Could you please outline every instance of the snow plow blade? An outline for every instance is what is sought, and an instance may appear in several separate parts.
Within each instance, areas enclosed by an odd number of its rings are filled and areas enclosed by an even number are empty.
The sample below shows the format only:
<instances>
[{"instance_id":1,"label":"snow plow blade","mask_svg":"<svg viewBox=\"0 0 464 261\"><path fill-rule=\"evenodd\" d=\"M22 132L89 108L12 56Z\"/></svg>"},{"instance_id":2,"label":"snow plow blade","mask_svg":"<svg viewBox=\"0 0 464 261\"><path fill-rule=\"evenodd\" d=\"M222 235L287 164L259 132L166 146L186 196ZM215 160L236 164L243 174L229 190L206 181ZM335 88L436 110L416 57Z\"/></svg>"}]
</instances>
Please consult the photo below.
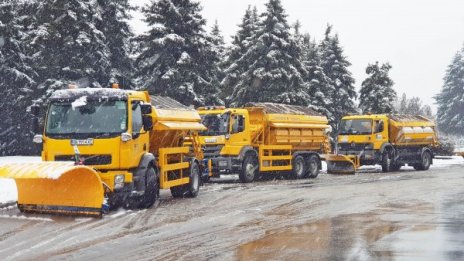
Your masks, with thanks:
<instances>
[{"instance_id":1,"label":"snow plow blade","mask_svg":"<svg viewBox=\"0 0 464 261\"><path fill-rule=\"evenodd\" d=\"M0 166L0 177L15 179L18 192L18 208L23 212L47 213L64 215L101 217L103 208L104 191L102 182L97 172L91 168L84 166L76 166L70 162L39 162L41 163L15 164L9 164Z\"/></svg>"},{"instance_id":2,"label":"snow plow blade","mask_svg":"<svg viewBox=\"0 0 464 261\"><path fill-rule=\"evenodd\" d=\"M357 163L359 161L356 156L352 157L351 156L339 155L326 155L325 157L327 165L327 173L332 174L355 174L356 170L359 166Z\"/></svg>"}]
</instances>

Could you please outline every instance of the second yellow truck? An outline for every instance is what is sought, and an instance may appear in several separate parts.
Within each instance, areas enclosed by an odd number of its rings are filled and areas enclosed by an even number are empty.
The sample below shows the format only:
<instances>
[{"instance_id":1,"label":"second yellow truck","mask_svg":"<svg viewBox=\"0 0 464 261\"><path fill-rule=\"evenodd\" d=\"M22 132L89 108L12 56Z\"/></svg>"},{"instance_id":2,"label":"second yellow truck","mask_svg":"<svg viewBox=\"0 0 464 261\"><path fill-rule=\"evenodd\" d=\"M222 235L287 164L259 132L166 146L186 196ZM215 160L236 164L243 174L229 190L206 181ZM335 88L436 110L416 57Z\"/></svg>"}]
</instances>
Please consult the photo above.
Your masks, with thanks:
<instances>
[{"instance_id":1,"label":"second yellow truck","mask_svg":"<svg viewBox=\"0 0 464 261\"><path fill-rule=\"evenodd\" d=\"M198 109L203 123L209 130L200 132L200 144L202 145L205 158L206 171L203 175L207 178L224 174L238 174L241 182L252 182L261 174L278 171L289 172L296 178L316 178L321 168L321 154L329 152L330 148L329 139L327 134L330 129L327 118L305 107L268 103L251 103L242 108L204 107Z\"/></svg>"}]
</instances>

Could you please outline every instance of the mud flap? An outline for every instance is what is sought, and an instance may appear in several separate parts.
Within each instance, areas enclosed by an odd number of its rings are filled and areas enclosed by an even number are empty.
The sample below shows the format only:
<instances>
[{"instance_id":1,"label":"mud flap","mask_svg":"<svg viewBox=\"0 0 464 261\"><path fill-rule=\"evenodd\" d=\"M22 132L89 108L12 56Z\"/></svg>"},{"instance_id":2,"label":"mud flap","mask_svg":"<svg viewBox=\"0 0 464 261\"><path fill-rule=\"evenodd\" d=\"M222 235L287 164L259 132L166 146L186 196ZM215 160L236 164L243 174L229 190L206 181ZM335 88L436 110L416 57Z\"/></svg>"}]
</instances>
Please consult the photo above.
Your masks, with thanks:
<instances>
[{"instance_id":1,"label":"mud flap","mask_svg":"<svg viewBox=\"0 0 464 261\"><path fill-rule=\"evenodd\" d=\"M326 158L327 168L327 173L332 174L355 174L357 167L356 160L344 155L328 155L324 158Z\"/></svg>"},{"instance_id":2,"label":"mud flap","mask_svg":"<svg viewBox=\"0 0 464 261\"><path fill-rule=\"evenodd\" d=\"M21 211L29 212L48 213L53 213L67 215L79 215L100 217L103 211L102 207L104 199L104 191L102 182L97 172L90 167L82 166L76 166L72 163L66 162L40 162L42 163L18 164L8 164L0 167L0 177L15 179L18 192L18 206Z\"/></svg>"}]
</instances>

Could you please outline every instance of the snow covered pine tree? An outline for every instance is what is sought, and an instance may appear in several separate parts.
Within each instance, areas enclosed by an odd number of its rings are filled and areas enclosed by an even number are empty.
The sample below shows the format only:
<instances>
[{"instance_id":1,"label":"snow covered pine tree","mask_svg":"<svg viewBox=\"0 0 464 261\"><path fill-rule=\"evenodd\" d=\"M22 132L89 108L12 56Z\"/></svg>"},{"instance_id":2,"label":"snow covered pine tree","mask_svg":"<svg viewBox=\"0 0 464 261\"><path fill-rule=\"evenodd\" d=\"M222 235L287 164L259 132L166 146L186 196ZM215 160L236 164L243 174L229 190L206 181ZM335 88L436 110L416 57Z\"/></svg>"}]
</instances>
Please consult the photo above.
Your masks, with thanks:
<instances>
[{"instance_id":1,"label":"snow covered pine tree","mask_svg":"<svg viewBox=\"0 0 464 261\"><path fill-rule=\"evenodd\" d=\"M31 105L34 92L36 72L30 67L31 59L26 50L26 45L27 29L25 20L29 19L30 16L24 14L26 6L22 1L10 0L5 0L0 3L0 112L0 155L31 155L34 151L34 147L32 143L32 133L30 129L31 116L27 109Z\"/></svg>"},{"instance_id":2,"label":"snow covered pine tree","mask_svg":"<svg viewBox=\"0 0 464 261\"><path fill-rule=\"evenodd\" d=\"M334 93L334 87L328 83L331 82L325 74L321 65L321 54L319 49L315 41L311 39L309 35L304 35L301 49L302 51L302 60L305 67L308 72L306 80L309 84L308 88L308 92L310 99L308 106L309 107L328 117L328 118L332 118L330 110L331 102L328 98L333 91Z\"/></svg>"},{"instance_id":3,"label":"snow covered pine tree","mask_svg":"<svg viewBox=\"0 0 464 261\"><path fill-rule=\"evenodd\" d=\"M367 78L362 82L362 86L360 92L360 102L359 106L363 113L372 113L377 114L390 113L394 111L394 102L396 99L397 95L395 91L392 87L394 83L388 74L390 69L392 68L390 64L386 63L379 66L378 61L374 64L369 64L366 69Z\"/></svg>"},{"instance_id":4,"label":"snow covered pine tree","mask_svg":"<svg viewBox=\"0 0 464 261\"><path fill-rule=\"evenodd\" d=\"M146 17L145 21L149 24L149 31L136 38L139 55L136 60L138 85L154 94L158 94L171 97L186 105L223 104L219 97L219 88L217 78L216 59L212 41L204 29L206 22L200 13L201 9L199 2L187 0L161 0L152 2L142 10Z\"/></svg>"},{"instance_id":5,"label":"snow covered pine tree","mask_svg":"<svg viewBox=\"0 0 464 261\"><path fill-rule=\"evenodd\" d=\"M243 68L249 65L246 71L240 76L240 80L234 89L232 96L232 101L235 106L239 106L251 102L272 102L307 106L309 99L307 84L305 83L304 78L307 73L301 61L300 52L297 44L290 36L290 28L287 22L285 13L280 0L270 0L266 5L266 12L261 15L262 19L258 24L258 28L253 42L245 54L239 59L238 64Z\"/></svg>"},{"instance_id":6,"label":"snow covered pine tree","mask_svg":"<svg viewBox=\"0 0 464 261\"><path fill-rule=\"evenodd\" d=\"M331 90L327 98L330 102L329 111L329 121L334 131L332 132L334 136L338 132L337 125L341 118L347 114L356 112L357 110L355 103L356 95L354 84L355 81L351 73L348 68L351 64L343 54L343 50L339 42L338 35L331 36L332 26L329 25L326 30L325 37L321 42L319 47L321 52L321 65L326 76L328 77L331 87L326 89Z\"/></svg>"},{"instance_id":7,"label":"snow covered pine tree","mask_svg":"<svg viewBox=\"0 0 464 261\"><path fill-rule=\"evenodd\" d=\"M437 117L438 125L440 130L448 134L464 136L464 46L454 57L451 64L449 65L444 78L444 83L441 92L435 98L438 104Z\"/></svg>"},{"instance_id":8,"label":"snow covered pine tree","mask_svg":"<svg viewBox=\"0 0 464 261\"><path fill-rule=\"evenodd\" d=\"M131 57L132 48L130 40L134 35L128 23L131 18L130 11L135 10L135 8L129 4L129 0L97 0L102 11L102 19L97 21L102 24L97 24L97 28L105 35L105 43L109 49L110 57L110 66L109 83L119 83L122 88L130 89L134 87L133 78L133 61Z\"/></svg>"},{"instance_id":9,"label":"snow covered pine tree","mask_svg":"<svg viewBox=\"0 0 464 261\"><path fill-rule=\"evenodd\" d=\"M102 12L96 0L70 0L66 1L56 0L44 0L39 3L36 13L36 27L32 32L33 36L32 43L36 53L34 63L39 75L38 80L39 87L43 93L42 97L37 102L41 105L54 90L66 88L69 83L75 82L81 87L109 87L111 71L110 53L104 33L96 26L102 24Z\"/></svg>"},{"instance_id":10,"label":"snow covered pine tree","mask_svg":"<svg viewBox=\"0 0 464 261\"><path fill-rule=\"evenodd\" d=\"M253 42L253 38L255 35L257 28L257 24L259 20L258 12L256 7L252 10L250 5L243 16L242 21L236 34L233 38L232 44L230 48L228 48L226 56L223 62L225 68L224 77L221 83L222 94L225 102L228 106L231 101L231 95L240 78L241 74L245 72L249 65L248 64L238 63L239 59L245 54Z\"/></svg>"}]
</instances>

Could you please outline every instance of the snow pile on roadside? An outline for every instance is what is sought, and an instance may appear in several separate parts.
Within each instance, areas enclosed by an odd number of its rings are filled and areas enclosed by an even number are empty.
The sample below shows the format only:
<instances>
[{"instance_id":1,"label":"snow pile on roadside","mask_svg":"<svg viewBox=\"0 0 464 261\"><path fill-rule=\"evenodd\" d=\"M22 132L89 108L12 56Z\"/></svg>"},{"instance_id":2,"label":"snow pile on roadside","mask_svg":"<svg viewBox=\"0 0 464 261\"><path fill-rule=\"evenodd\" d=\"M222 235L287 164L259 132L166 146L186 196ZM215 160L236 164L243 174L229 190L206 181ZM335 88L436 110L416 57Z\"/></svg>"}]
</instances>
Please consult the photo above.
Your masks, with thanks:
<instances>
[{"instance_id":1,"label":"snow pile on roadside","mask_svg":"<svg viewBox=\"0 0 464 261\"><path fill-rule=\"evenodd\" d=\"M8 179L0 178L0 204L9 202L13 202L17 200L17 190L15 182L13 179ZM23 163L40 162L42 158L38 157L13 156L15 157L0 157L0 166L4 164L11 163Z\"/></svg>"},{"instance_id":2,"label":"snow pile on roadside","mask_svg":"<svg viewBox=\"0 0 464 261\"><path fill-rule=\"evenodd\" d=\"M460 156L451 156L451 157L444 159L439 159L437 158L433 160L433 165L430 167L433 168L443 168L448 166L459 165L464 165L464 158Z\"/></svg>"}]
</instances>

